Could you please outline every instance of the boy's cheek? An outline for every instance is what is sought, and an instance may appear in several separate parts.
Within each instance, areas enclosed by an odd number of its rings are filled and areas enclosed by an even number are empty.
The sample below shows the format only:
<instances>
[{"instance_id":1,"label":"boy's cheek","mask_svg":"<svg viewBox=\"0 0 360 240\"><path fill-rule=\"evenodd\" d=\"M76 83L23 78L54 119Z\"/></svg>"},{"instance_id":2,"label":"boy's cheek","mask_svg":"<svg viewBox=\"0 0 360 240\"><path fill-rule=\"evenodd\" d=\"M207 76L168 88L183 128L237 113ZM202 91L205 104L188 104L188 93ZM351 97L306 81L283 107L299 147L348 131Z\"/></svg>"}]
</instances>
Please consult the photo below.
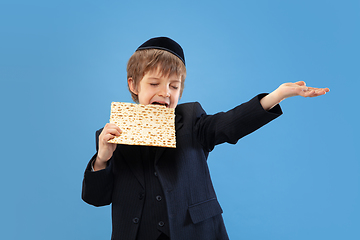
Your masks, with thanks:
<instances>
[{"instance_id":1,"label":"boy's cheek","mask_svg":"<svg viewBox=\"0 0 360 240\"><path fill-rule=\"evenodd\" d=\"M175 102L170 104L170 108L174 108L175 109L178 103L178 101Z\"/></svg>"}]
</instances>

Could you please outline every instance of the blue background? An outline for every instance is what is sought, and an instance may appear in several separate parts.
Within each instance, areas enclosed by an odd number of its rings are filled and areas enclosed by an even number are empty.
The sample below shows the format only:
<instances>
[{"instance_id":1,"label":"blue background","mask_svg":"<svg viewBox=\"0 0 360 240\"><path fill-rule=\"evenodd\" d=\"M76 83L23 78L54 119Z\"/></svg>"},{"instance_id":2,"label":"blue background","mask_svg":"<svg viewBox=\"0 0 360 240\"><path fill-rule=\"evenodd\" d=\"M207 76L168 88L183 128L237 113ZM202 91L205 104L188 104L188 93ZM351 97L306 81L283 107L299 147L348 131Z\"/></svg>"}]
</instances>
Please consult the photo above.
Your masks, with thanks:
<instances>
[{"instance_id":1,"label":"blue background","mask_svg":"<svg viewBox=\"0 0 360 240\"><path fill-rule=\"evenodd\" d=\"M244 138L237 145L221 144L210 154L209 163L214 185L224 212L223 216L231 239L360 239L360 193L359 120L358 100L360 56L360 1L279 1L169 1L15 1L0 2L0 54L1 158L0 239L110 239L111 229L110 207L96 208L81 201L81 188L83 172L88 161L95 152L94 132L108 123L111 101L132 102L126 86L126 63L136 48L147 39L157 36L168 36L179 42L185 50L188 74L183 97L180 102L199 101L208 113L228 110L260 93L273 91L282 83L303 80L310 86L330 88L330 93L317 98L294 97L281 103L284 115L258 131Z\"/></svg>"}]
</instances>

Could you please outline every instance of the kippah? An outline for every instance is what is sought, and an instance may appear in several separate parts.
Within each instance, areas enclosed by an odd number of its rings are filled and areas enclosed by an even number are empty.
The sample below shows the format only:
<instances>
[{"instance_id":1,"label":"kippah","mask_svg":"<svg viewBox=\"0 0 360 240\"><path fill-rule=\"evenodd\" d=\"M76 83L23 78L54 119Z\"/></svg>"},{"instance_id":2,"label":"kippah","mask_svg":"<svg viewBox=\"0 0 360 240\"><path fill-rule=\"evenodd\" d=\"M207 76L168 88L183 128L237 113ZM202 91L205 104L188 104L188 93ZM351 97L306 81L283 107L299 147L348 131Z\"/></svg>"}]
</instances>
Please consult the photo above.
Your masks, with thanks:
<instances>
[{"instance_id":1,"label":"kippah","mask_svg":"<svg viewBox=\"0 0 360 240\"><path fill-rule=\"evenodd\" d=\"M157 38L152 38L147 41L144 43L139 47L138 47L136 51L140 50L149 49L159 49L167 51L177 56L184 64L185 66L185 60L184 53L182 48L178 43L171 39L167 37L155 37Z\"/></svg>"}]
</instances>

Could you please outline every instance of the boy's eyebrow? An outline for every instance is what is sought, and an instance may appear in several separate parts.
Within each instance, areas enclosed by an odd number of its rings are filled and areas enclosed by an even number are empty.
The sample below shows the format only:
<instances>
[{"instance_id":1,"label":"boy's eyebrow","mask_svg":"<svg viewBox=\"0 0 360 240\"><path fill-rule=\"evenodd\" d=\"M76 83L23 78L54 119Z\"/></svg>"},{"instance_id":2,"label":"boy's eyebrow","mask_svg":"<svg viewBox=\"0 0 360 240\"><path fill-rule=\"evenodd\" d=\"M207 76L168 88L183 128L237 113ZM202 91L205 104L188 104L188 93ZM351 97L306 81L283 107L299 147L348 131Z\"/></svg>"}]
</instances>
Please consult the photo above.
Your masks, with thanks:
<instances>
[{"instance_id":1,"label":"boy's eyebrow","mask_svg":"<svg viewBox=\"0 0 360 240\"><path fill-rule=\"evenodd\" d=\"M177 79L174 79L169 81L173 82L181 82L181 80Z\"/></svg>"},{"instance_id":2,"label":"boy's eyebrow","mask_svg":"<svg viewBox=\"0 0 360 240\"><path fill-rule=\"evenodd\" d=\"M148 79L152 79L159 80L161 79L158 77L148 77Z\"/></svg>"},{"instance_id":3,"label":"boy's eyebrow","mask_svg":"<svg viewBox=\"0 0 360 240\"><path fill-rule=\"evenodd\" d=\"M148 79L160 80L162 78L158 77L148 77ZM181 80L179 79L170 79L171 82L181 82Z\"/></svg>"}]
</instances>

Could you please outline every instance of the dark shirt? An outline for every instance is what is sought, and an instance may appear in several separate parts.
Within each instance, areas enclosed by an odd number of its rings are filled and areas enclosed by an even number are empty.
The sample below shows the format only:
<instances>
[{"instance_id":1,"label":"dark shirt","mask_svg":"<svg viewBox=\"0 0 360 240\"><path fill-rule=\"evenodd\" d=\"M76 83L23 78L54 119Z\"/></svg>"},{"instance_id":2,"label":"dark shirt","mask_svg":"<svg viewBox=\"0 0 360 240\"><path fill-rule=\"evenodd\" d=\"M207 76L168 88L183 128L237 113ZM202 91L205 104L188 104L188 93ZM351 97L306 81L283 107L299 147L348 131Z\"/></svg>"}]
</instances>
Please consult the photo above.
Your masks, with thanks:
<instances>
[{"instance_id":1,"label":"dark shirt","mask_svg":"<svg viewBox=\"0 0 360 240\"><path fill-rule=\"evenodd\" d=\"M139 197L144 197L145 201L142 215L139 224L139 228L137 236L137 240L156 240L162 232L169 237L169 228L166 204L162 188L154 166L155 162L154 160L157 147L144 147L144 150L142 158L144 174L145 184L145 194Z\"/></svg>"}]
</instances>

